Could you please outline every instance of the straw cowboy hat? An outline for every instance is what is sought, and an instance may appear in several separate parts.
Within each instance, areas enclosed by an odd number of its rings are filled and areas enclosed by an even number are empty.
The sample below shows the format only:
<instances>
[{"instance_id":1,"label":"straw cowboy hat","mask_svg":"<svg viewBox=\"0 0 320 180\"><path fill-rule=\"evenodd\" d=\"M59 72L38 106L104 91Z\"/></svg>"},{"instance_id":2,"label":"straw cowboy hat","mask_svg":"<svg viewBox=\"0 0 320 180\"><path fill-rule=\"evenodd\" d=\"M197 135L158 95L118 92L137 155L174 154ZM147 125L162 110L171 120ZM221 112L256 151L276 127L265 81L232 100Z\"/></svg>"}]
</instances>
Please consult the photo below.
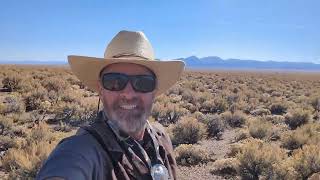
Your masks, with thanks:
<instances>
[{"instance_id":1,"label":"straw cowboy hat","mask_svg":"<svg viewBox=\"0 0 320 180\"><path fill-rule=\"evenodd\" d=\"M94 91L98 92L98 88L97 84L101 70L105 67L111 64L118 63L132 63L144 66L151 70L155 74L157 79L156 96L157 96L164 92L168 89L178 81L182 72L184 68L184 64L183 61L173 60L175 61L160 61L155 59L153 49L149 41L143 32L120 31L112 40L107 47L104 54L104 58L89 57L83 56L76 56L74 55L68 56L68 61L74 74L90 89Z\"/></svg>"}]
</instances>

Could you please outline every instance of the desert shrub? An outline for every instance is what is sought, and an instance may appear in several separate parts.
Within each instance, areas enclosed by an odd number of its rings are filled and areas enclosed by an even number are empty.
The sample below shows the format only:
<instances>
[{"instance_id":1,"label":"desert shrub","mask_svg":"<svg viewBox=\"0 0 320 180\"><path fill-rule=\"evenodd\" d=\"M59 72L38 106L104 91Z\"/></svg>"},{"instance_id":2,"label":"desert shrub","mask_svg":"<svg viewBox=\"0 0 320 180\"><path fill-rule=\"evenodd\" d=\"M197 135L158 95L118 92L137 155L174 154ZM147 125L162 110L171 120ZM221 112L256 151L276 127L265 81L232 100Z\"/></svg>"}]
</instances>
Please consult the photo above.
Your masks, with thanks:
<instances>
[{"instance_id":1,"label":"desert shrub","mask_svg":"<svg viewBox=\"0 0 320 180\"><path fill-rule=\"evenodd\" d=\"M201 82L200 82L196 80L189 80L191 81L186 81L184 85L185 87L194 91L198 90L196 89L198 88L202 85Z\"/></svg>"},{"instance_id":2,"label":"desert shrub","mask_svg":"<svg viewBox=\"0 0 320 180\"><path fill-rule=\"evenodd\" d=\"M274 164L273 167L272 178L269 179L286 180L300 180L299 176L297 172L292 166L292 161L290 161L287 159L277 164Z\"/></svg>"},{"instance_id":3,"label":"desert shrub","mask_svg":"<svg viewBox=\"0 0 320 180\"><path fill-rule=\"evenodd\" d=\"M313 173L320 172L320 149L319 144L314 144L316 145L307 145L293 153L292 159L293 163L293 167L298 173L301 177L303 179L305 179L312 175Z\"/></svg>"},{"instance_id":4,"label":"desert shrub","mask_svg":"<svg viewBox=\"0 0 320 180\"><path fill-rule=\"evenodd\" d=\"M189 111L191 112L189 113L193 113L197 111L197 107L193 104L191 103L186 103L182 104L182 107L188 110Z\"/></svg>"},{"instance_id":5,"label":"desert shrub","mask_svg":"<svg viewBox=\"0 0 320 180\"><path fill-rule=\"evenodd\" d=\"M315 97L311 100L311 104L314 109L314 110L319 111L320 111L320 95L319 97Z\"/></svg>"},{"instance_id":6,"label":"desert shrub","mask_svg":"<svg viewBox=\"0 0 320 180\"><path fill-rule=\"evenodd\" d=\"M238 102L240 98L241 97L237 94L236 94L230 93L232 94L227 94L226 101L228 104L234 104Z\"/></svg>"},{"instance_id":7,"label":"desert shrub","mask_svg":"<svg viewBox=\"0 0 320 180\"><path fill-rule=\"evenodd\" d=\"M169 98L171 103L177 103L181 102L182 96L181 95L171 94L170 93Z\"/></svg>"},{"instance_id":8,"label":"desert shrub","mask_svg":"<svg viewBox=\"0 0 320 180\"><path fill-rule=\"evenodd\" d=\"M5 151L9 149L10 148L16 147L18 146L16 142L17 141L14 141L12 137L0 135L0 151Z\"/></svg>"},{"instance_id":9,"label":"desert shrub","mask_svg":"<svg viewBox=\"0 0 320 180\"><path fill-rule=\"evenodd\" d=\"M201 104L200 108L199 106L199 111L206 114L207 113L215 113L215 107L214 100L208 99L210 100L207 100Z\"/></svg>"},{"instance_id":10,"label":"desert shrub","mask_svg":"<svg viewBox=\"0 0 320 180\"><path fill-rule=\"evenodd\" d=\"M5 114L7 110L6 111L7 108L4 102L0 102L0 115L4 115Z\"/></svg>"},{"instance_id":11,"label":"desert shrub","mask_svg":"<svg viewBox=\"0 0 320 180\"><path fill-rule=\"evenodd\" d=\"M241 141L250 137L250 134L248 129L246 128L242 129L240 129L237 133L234 139L235 142Z\"/></svg>"},{"instance_id":12,"label":"desert shrub","mask_svg":"<svg viewBox=\"0 0 320 180\"><path fill-rule=\"evenodd\" d=\"M31 144L35 142L35 143L43 141L44 142L50 142L54 140L54 136L49 127L46 123L40 122L38 126L33 128L30 133L29 133L27 138L26 138L28 143Z\"/></svg>"},{"instance_id":13,"label":"desert shrub","mask_svg":"<svg viewBox=\"0 0 320 180\"><path fill-rule=\"evenodd\" d=\"M223 98L217 98L213 100L208 100L204 101L200 108L200 111L204 113L221 113L225 112L228 108L228 104L226 100Z\"/></svg>"},{"instance_id":14,"label":"desert shrub","mask_svg":"<svg viewBox=\"0 0 320 180\"><path fill-rule=\"evenodd\" d=\"M318 172L313 174L307 179L310 180L316 180L320 179L320 172Z\"/></svg>"},{"instance_id":15,"label":"desert shrub","mask_svg":"<svg viewBox=\"0 0 320 180\"><path fill-rule=\"evenodd\" d=\"M271 94L271 96L277 97L281 97L283 93L281 92L273 91Z\"/></svg>"},{"instance_id":16,"label":"desert shrub","mask_svg":"<svg viewBox=\"0 0 320 180\"><path fill-rule=\"evenodd\" d=\"M280 124L284 122L285 118L281 115L266 115L268 116L264 116L263 119L272 123L273 124Z\"/></svg>"},{"instance_id":17,"label":"desert shrub","mask_svg":"<svg viewBox=\"0 0 320 180\"><path fill-rule=\"evenodd\" d=\"M198 145L184 144L180 144L175 150L177 164L184 166L187 166L196 165L200 163L206 163L210 161L211 161L210 155L205 149Z\"/></svg>"},{"instance_id":18,"label":"desert shrub","mask_svg":"<svg viewBox=\"0 0 320 180\"><path fill-rule=\"evenodd\" d=\"M270 137L272 128L272 124L270 122L257 119L254 119L249 122L249 132L252 137L255 138L261 139Z\"/></svg>"},{"instance_id":19,"label":"desert shrub","mask_svg":"<svg viewBox=\"0 0 320 180\"><path fill-rule=\"evenodd\" d=\"M286 157L286 153L280 148L260 141L256 141L252 140L245 144L241 147L241 151L235 156L239 161L239 175L244 179L253 180L258 179L262 177L271 178L273 170L273 165L282 162Z\"/></svg>"},{"instance_id":20,"label":"desert shrub","mask_svg":"<svg viewBox=\"0 0 320 180\"><path fill-rule=\"evenodd\" d=\"M55 144L51 144L48 142L38 142L40 143L35 143L29 144L26 146L22 148L13 148L9 149L3 158L2 161L3 166L6 171L10 172L10 177L13 179L28 179L35 178L36 175L42 164L47 158L49 154L52 150L54 148Z\"/></svg>"},{"instance_id":21,"label":"desert shrub","mask_svg":"<svg viewBox=\"0 0 320 180\"><path fill-rule=\"evenodd\" d=\"M61 101L62 101L69 103L76 102L80 99L79 98L76 94L70 92L68 93L63 93L61 97ZM57 99L57 97L52 98L55 99Z\"/></svg>"},{"instance_id":22,"label":"desert shrub","mask_svg":"<svg viewBox=\"0 0 320 180\"><path fill-rule=\"evenodd\" d=\"M165 106L161 106L161 105L157 107L157 105L156 104L156 108L159 108L153 110L154 114L158 112L159 113L158 116L153 116L156 117L157 117L157 121L162 124L166 126L169 124L176 123L180 117L187 114L188 112L189 111L184 108L178 106L180 105L169 103Z\"/></svg>"},{"instance_id":23,"label":"desert shrub","mask_svg":"<svg viewBox=\"0 0 320 180\"><path fill-rule=\"evenodd\" d=\"M310 112L306 110L300 109L296 109L292 112L290 113L285 116L285 122L291 129L295 129L300 126L309 122L310 118Z\"/></svg>"},{"instance_id":24,"label":"desert shrub","mask_svg":"<svg viewBox=\"0 0 320 180\"><path fill-rule=\"evenodd\" d=\"M66 77L67 82L70 82L68 83L72 85L76 85L81 89L85 88L84 87L83 83L75 76L74 75L70 75L70 77L69 75L67 79Z\"/></svg>"},{"instance_id":25,"label":"desert shrub","mask_svg":"<svg viewBox=\"0 0 320 180\"><path fill-rule=\"evenodd\" d=\"M251 115L258 116L270 115L271 113L268 109L262 108L257 108L259 109L255 109L251 111L250 112Z\"/></svg>"},{"instance_id":26,"label":"desert shrub","mask_svg":"<svg viewBox=\"0 0 320 180\"><path fill-rule=\"evenodd\" d=\"M12 126L10 130L10 131L7 132L6 135L12 137L25 137L26 135L25 128L21 126Z\"/></svg>"},{"instance_id":27,"label":"desert shrub","mask_svg":"<svg viewBox=\"0 0 320 180\"><path fill-rule=\"evenodd\" d=\"M241 140L240 142L234 143L230 145L230 148L227 152L227 157L232 157L232 158L236 157L239 152L240 154L241 149L243 145L243 143Z\"/></svg>"},{"instance_id":28,"label":"desert shrub","mask_svg":"<svg viewBox=\"0 0 320 180\"><path fill-rule=\"evenodd\" d=\"M289 158L284 161L274 165L274 173L273 178L276 179L284 179L282 180L290 179L294 180L303 179L307 179L313 175L315 173L320 172L320 151L319 144L315 144L311 145L307 145L301 148L294 151L292 157Z\"/></svg>"},{"instance_id":29,"label":"desert shrub","mask_svg":"<svg viewBox=\"0 0 320 180\"><path fill-rule=\"evenodd\" d=\"M272 126L272 129L270 129L271 134L270 135L268 139L269 140L273 141L277 141L281 139L281 136L284 130L285 132L287 129L286 127L280 126Z\"/></svg>"},{"instance_id":30,"label":"desert shrub","mask_svg":"<svg viewBox=\"0 0 320 180\"><path fill-rule=\"evenodd\" d=\"M171 139L173 144L192 144L196 143L206 136L206 128L204 124L191 117L183 117L182 119L175 124L169 126L169 130L171 135Z\"/></svg>"},{"instance_id":31,"label":"desert shrub","mask_svg":"<svg viewBox=\"0 0 320 180\"><path fill-rule=\"evenodd\" d=\"M225 159L221 159L214 162L211 168L210 172L213 174L225 177L226 178L230 178L237 175L237 172L239 168L239 163L238 159L234 158L227 158Z\"/></svg>"},{"instance_id":32,"label":"desert shrub","mask_svg":"<svg viewBox=\"0 0 320 180\"><path fill-rule=\"evenodd\" d=\"M86 94L89 92L84 92L83 94L78 92L79 91L74 91L70 89L68 90L67 90L60 95L60 99L59 100L63 101L67 103L79 103L77 104L81 103L81 99L83 98L84 94ZM58 98L59 97L55 97L57 100ZM89 97L90 97L90 95L86 96Z\"/></svg>"},{"instance_id":33,"label":"desert shrub","mask_svg":"<svg viewBox=\"0 0 320 180\"><path fill-rule=\"evenodd\" d=\"M234 103L229 106L229 110L232 114L233 113L236 111L241 109L240 105L238 103Z\"/></svg>"},{"instance_id":34,"label":"desert shrub","mask_svg":"<svg viewBox=\"0 0 320 180\"><path fill-rule=\"evenodd\" d=\"M240 111L235 111L237 112L232 113L228 111L224 113L223 112L222 117L230 127L241 127L245 124L246 120L246 115Z\"/></svg>"},{"instance_id":35,"label":"desert shrub","mask_svg":"<svg viewBox=\"0 0 320 180\"><path fill-rule=\"evenodd\" d=\"M39 89L36 89L30 93L26 95L26 97L24 99L26 110L26 111L30 111L37 110L41 109L42 102L44 102L46 98L47 94L47 92L46 90L42 88L37 88Z\"/></svg>"},{"instance_id":36,"label":"desert shrub","mask_svg":"<svg viewBox=\"0 0 320 180\"><path fill-rule=\"evenodd\" d=\"M69 132L73 129L70 127L71 126L65 123L60 121L58 126L55 126L54 129L56 131L67 132Z\"/></svg>"},{"instance_id":37,"label":"desert shrub","mask_svg":"<svg viewBox=\"0 0 320 180\"><path fill-rule=\"evenodd\" d=\"M28 133L25 141L19 142L19 146L9 149L3 157L1 161L4 169L8 172L10 172L10 177L13 179L28 179L35 178L36 175L43 162L46 160L49 154L56 145L59 139L53 136L53 134L47 125L43 123L39 123L37 127L32 128L30 132Z\"/></svg>"},{"instance_id":38,"label":"desert shrub","mask_svg":"<svg viewBox=\"0 0 320 180\"><path fill-rule=\"evenodd\" d=\"M293 150L299 148L300 148L305 144L306 144L308 136L305 134L298 134L291 132L283 135L281 139L282 139L282 147L283 147L289 150Z\"/></svg>"},{"instance_id":39,"label":"desert shrub","mask_svg":"<svg viewBox=\"0 0 320 180\"><path fill-rule=\"evenodd\" d=\"M6 97L4 101L6 102L1 105L3 107L0 109L0 113L6 115L4 114L13 113L20 113L24 112L25 108L23 103L20 101L22 101L19 97L15 96L10 96Z\"/></svg>"},{"instance_id":40,"label":"desert shrub","mask_svg":"<svg viewBox=\"0 0 320 180\"><path fill-rule=\"evenodd\" d=\"M42 85L48 92L53 91L59 93L60 93L66 90L68 86L68 84L63 79L56 77L50 77L48 78L47 78L42 81Z\"/></svg>"},{"instance_id":41,"label":"desert shrub","mask_svg":"<svg viewBox=\"0 0 320 180\"><path fill-rule=\"evenodd\" d=\"M152 107L152 111L151 114L153 118L157 121L159 120L160 115L163 110L164 106L159 103L160 102L155 102Z\"/></svg>"},{"instance_id":42,"label":"desert shrub","mask_svg":"<svg viewBox=\"0 0 320 180\"><path fill-rule=\"evenodd\" d=\"M47 97L48 101L52 104L55 104L59 102L57 101L60 101L62 96L63 98L65 94L64 95L64 91L63 93L58 93L54 91L50 90L52 91L47 92Z\"/></svg>"},{"instance_id":43,"label":"desert shrub","mask_svg":"<svg viewBox=\"0 0 320 180\"><path fill-rule=\"evenodd\" d=\"M192 90L188 89L184 89L181 95L182 95L182 100L187 102L192 103L194 100L194 94Z\"/></svg>"},{"instance_id":44,"label":"desert shrub","mask_svg":"<svg viewBox=\"0 0 320 180\"><path fill-rule=\"evenodd\" d=\"M32 72L31 75L31 76L34 80L41 81L48 77L48 75L43 73L36 72Z\"/></svg>"},{"instance_id":45,"label":"desert shrub","mask_svg":"<svg viewBox=\"0 0 320 180\"><path fill-rule=\"evenodd\" d=\"M207 131L208 137L217 137L215 138L220 139L225 128L225 125L222 119L219 115L207 114L204 121L207 127Z\"/></svg>"},{"instance_id":46,"label":"desert shrub","mask_svg":"<svg viewBox=\"0 0 320 180\"><path fill-rule=\"evenodd\" d=\"M10 134L11 131L14 125L13 120L12 118L11 120L11 118L0 115L0 135L6 135Z\"/></svg>"},{"instance_id":47,"label":"desert shrub","mask_svg":"<svg viewBox=\"0 0 320 180\"><path fill-rule=\"evenodd\" d=\"M13 73L8 73L6 77L4 77L2 81L3 87L4 88L5 88L9 91L11 92L19 90L21 88L21 84L23 80L23 79L20 74L19 74L15 72L11 72Z\"/></svg>"},{"instance_id":48,"label":"desert shrub","mask_svg":"<svg viewBox=\"0 0 320 180\"><path fill-rule=\"evenodd\" d=\"M54 112L55 116L54 119L50 120L51 123L62 122L72 125L76 126L87 123L91 122L92 120L96 118L97 112L97 111L96 107L94 103L90 104L85 104L79 103L81 104L72 103L68 103L64 104L64 103L55 108Z\"/></svg>"},{"instance_id":49,"label":"desert shrub","mask_svg":"<svg viewBox=\"0 0 320 180\"><path fill-rule=\"evenodd\" d=\"M206 117L206 115L198 111L197 111L193 113L192 116L193 117L199 121L200 122L205 123Z\"/></svg>"},{"instance_id":50,"label":"desert shrub","mask_svg":"<svg viewBox=\"0 0 320 180\"><path fill-rule=\"evenodd\" d=\"M282 140L282 147L287 148L285 149L292 150L297 149L303 147L303 145L308 144L315 144L320 141L320 124L316 123L311 123L302 126L293 131L283 134L281 138Z\"/></svg>"},{"instance_id":51,"label":"desert shrub","mask_svg":"<svg viewBox=\"0 0 320 180\"><path fill-rule=\"evenodd\" d=\"M23 95L24 94L28 93L34 90L34 89L41 88L42 88L42 85L37 81L28 76L24 77L24 78L21 84L21 85L17 91L18 92Z\"/></svg>"},{"instance_id":52,"label":"desert shrub","mask_svg":"<svg viewBox=\"0 0 320 180\"><path fill-rule=\"evenodd\" d=\"M175 85L171 87L168 91L168 94L175 94L179 95L183 92L183 88L180 86L182 85L176 84Z\"/></svg>"},{"instance_id":53,"label":"desert shrub","mask_svg":"<svg viewBox=\"0 0 320 180\"><path fill-rule=\"evenodd\" d=\"M208 100L209 99L213 99L213 97L211 93L205 92L196 92L195 94L194 92L194 97L195 101L201 104Z\"/></svg>"},{"instance_id":54,"label":"desert shrub","mask_svg":"<svg viewBox=\"0 0 320 180\"><path fill-rule=\"evenodd\" d=\"M272 114L279 115L285 114L287 112L287 108L288 108L286 104L280 103L274 103L270 106L270 110Z\"/></svg>"}]
</instances>

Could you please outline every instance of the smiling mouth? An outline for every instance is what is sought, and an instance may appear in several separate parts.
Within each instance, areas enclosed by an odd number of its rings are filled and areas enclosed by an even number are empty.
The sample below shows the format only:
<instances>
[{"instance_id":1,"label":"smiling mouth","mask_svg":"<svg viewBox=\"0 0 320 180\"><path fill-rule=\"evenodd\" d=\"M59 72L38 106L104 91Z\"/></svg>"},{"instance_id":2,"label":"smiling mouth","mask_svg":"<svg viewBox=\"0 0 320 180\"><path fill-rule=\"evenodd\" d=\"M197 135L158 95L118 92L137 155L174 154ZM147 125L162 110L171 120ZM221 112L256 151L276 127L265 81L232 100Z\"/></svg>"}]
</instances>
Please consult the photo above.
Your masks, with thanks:
<instances>
[{"instance_id":1,"label":"smiling mouth","mask_svg":"<svg viewBox=\"0 0 320 180\"><path fill-rule=\"evenodd\" d=\"M132 110L136 108L138 106L136 105L120 105L120 109L121 108L125 110Z\"/></svg>"}]
</instances>

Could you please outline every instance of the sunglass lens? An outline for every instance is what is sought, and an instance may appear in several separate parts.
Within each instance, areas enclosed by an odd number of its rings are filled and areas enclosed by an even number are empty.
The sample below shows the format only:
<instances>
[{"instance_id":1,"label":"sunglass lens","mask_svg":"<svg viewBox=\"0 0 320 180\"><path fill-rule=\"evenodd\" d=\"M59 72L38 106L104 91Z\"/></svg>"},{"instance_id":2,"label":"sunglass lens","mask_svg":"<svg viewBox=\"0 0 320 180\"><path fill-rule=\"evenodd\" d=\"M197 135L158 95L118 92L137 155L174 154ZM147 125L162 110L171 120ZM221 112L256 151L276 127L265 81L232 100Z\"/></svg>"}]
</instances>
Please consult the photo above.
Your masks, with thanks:
<instances>
[{"instance_id":1,"label":"sunglass lens","mask_svg":"<svg viewBox=\"0 0 320 180\"><path fill-rule=\"evenodd\" d=\"M155 78L152 76L146 75L142 75L140 76L136 76L132 81L132 85L135 90L139 92L150 92L154 90L155 88L156 82Z\"/></svg>"},{"instance_id":2,"label":"sunglass lens","mask_svg":"<svg viewBox=\"0 0 320 180\"><path fill-rule=\"evenodd\" d=\"M128 81L128 77L125 75L114 73L111 73L103 75L102 84L103 82L103 87L108 90L113 91L118 91L124 89Z\"/></svg>"}]
</instances>

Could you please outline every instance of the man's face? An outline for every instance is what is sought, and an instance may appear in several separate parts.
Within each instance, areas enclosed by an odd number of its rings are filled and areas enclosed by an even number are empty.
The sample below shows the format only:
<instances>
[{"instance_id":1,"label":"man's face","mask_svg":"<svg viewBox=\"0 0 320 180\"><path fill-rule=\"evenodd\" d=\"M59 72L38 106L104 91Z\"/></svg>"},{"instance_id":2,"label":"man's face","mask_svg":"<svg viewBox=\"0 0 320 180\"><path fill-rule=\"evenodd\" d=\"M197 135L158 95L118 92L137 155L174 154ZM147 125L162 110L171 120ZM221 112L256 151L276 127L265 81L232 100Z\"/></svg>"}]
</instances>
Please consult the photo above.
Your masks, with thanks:
<instances>
[{"instance_id":1,"label":"man's face","mask_svg":"<svg viewBox=\"0 0 320 180\"><path fill-rule=\"evenodd\" d=\"M152 105L154 98L154 91L146 93L136 92L131 85L130 80L124 89L119 91L111 91L103 88L100 79L99 86L99 94L104 106L104 110L109 120L113 121L121 130L129 134L137 133L144 129L147 119L151 113ZM102 71L101 75L108 73L121 73L129 75L153 75L146 67L139 65L127 63L119 63L117 64L113 64L108 66Z\"/></svg>"}]
</instances>

